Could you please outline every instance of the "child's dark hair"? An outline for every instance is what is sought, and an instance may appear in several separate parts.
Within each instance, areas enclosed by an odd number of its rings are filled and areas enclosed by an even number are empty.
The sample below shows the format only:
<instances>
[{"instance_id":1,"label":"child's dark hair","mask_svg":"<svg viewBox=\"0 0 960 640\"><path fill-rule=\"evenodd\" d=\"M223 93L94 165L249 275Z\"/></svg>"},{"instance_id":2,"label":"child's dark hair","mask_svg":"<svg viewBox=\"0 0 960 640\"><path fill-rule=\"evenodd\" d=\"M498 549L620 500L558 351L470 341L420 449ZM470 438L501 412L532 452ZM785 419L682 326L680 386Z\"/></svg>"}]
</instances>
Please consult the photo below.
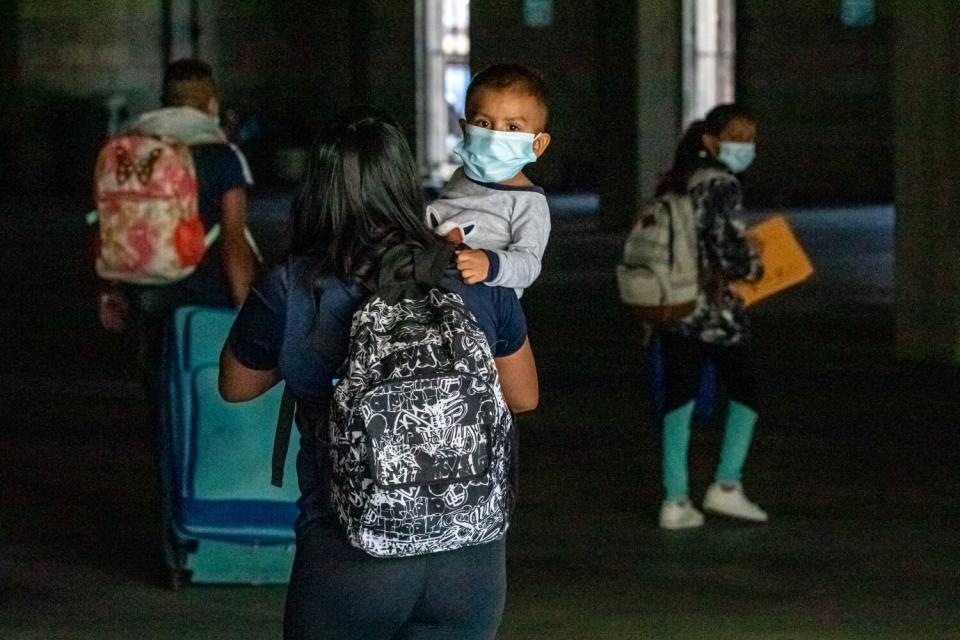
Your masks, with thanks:
<instances>
[{"instance_id":1,"label":"child's dark hair","mask_svg":"<svg viewBox=\"0 0 960 640\"><path fill-rule=\"evenodd\" d=\"M164 107L189 106L201 110L206 110L209 100L216 95L216 87L210 65L196 59L180 59L169 64L166 68L164 74L161 101Z\"/></svg>"},{"instance_id":2,"label":"child's dark hair","mask_svg":"<svg viewBox=\"0 0 960 640\"><path fill-rule=\"evenodd\" d=\"M475 111L474 103L480 90L486 88L497 90L512 89L533 97L542 105L544 112L544 123L546 123L549 107L549 97L546 85L541 74L533 69L523 65L514 63L501 63L487 67L473 77L467 90L465 101L465 110L467 117Z\"/></svg>"},{"instance_id":3,"label":"child's dark hair","mask_svg":"<svg viewBox=\"0 0 960 640\"><path fill-rule=\"evenodd\" d=\"M717 105L705 117L690 124L679 142L672 167L662 177L655 192L657 196L667 193L685 193L690 176L699 168L713 165L717 163L704 146L702 141L704 134L719 135L732 120L743 119L755 122L755 118L750 110L742 105L734 103Z\"/></svg>"},{"instance_id":4,"label":"child's dark hair","mask_svg":"<svg viewBox=\"0 0 960 640\"><path fill-rule=\"evenodd\" d=\"M423 219L424 206L418 172L407 141L398 126L387 117L367 107L353 107L334 119L322 130L311 151L304 179L292 206L292 255L317 257L321 270L346 277L373 290L379 270L380 258L386 250L400 243L410 243L424 247L439 242Z\"/></svg>"}]
</instances>

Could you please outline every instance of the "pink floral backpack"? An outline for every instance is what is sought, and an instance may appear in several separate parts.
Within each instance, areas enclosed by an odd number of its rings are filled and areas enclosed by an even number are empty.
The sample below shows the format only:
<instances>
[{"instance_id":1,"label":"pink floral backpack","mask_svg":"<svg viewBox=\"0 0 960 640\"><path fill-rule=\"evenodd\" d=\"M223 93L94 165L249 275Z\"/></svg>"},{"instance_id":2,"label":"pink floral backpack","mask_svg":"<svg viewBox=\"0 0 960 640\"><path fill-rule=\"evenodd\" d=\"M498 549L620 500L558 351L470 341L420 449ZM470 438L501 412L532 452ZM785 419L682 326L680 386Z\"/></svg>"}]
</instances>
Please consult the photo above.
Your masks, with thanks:
<instances>
[{"instance_id":1,"label":"pink floral backpack","mask_svg":"<svg viewBox=\"0 0 960 640\"><path fill-rule=\"evenodd\" d=\"M197 178L188 146L157 137L132 132L111 139L102 147L97 160L94 177L99 236L96 264L97 275L107 280L139 284L161 285L176 282L191 274L200 262L208 245L207 232L199 215Z\"/></svg>"}]
</instances>

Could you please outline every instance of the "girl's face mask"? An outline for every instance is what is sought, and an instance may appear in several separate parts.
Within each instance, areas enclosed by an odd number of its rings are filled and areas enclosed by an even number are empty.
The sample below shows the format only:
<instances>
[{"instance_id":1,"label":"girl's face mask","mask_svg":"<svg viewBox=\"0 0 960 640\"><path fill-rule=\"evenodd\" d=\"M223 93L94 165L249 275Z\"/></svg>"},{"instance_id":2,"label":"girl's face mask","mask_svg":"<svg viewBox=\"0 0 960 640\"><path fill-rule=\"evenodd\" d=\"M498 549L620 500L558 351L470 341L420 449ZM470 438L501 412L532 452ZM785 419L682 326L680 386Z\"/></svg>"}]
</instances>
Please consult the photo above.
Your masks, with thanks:
<instances>
[{"instance_id":1,"label":"girl's face mask","mask_svg":"<svg viewBox=\"0 0 960 640\"><path fill-rule=\"evenodd\" d=\"M740 173L746 170L752 163L755 157L755 143L721 141L720 148L717 159L724 164L734 173Z\"/></svg>"},{"instance_id":2,"label":"girl's face mask","mask_svg":"<svg viewBox=\"0 0 960 640\"><path fill-rule=\"evenodd\" d=\"M466 124L464 139L455 147L454 152L462 160L465 174L471 179L481 182L495 183L510 179L515 176L528 164L536 161L537 157L533 149L533 142L541 134L499 131Z\"/></svg>"}]
</instances>

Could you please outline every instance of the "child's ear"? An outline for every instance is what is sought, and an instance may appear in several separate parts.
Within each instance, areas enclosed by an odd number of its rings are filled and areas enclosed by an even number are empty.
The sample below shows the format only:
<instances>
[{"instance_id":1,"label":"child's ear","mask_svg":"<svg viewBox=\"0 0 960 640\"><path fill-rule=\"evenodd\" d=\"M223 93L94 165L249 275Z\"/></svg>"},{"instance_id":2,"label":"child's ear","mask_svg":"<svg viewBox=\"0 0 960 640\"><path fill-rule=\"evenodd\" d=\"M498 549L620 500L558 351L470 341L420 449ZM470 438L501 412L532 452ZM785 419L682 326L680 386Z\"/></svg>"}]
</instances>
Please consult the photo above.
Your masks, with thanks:
<instances>
[{"instance_id":1,"label":"child's ear","mask_svg":"<svg viewBox=\"0 0 960 640\"><path fill-rule=\"evenodd\" d=\"M720 140L718 136L708 133L704 133L701 138L701 142L704 148L706 149L715 157L719 154L720 146Z\"/></svg>"},{"instance_id":2,"label":"child's ear","mask_svg":"<svg viewBox=\"0 0 960 640\"><path fill-rule=\"evenodd\" d=\"M426 210L427 211L428 223L430 227L434 229L439 226L440 222L439 218L433 208L428 206Z\"/></svg>"},{"instance_id":3,"label":"child's ear","mask_svg":"<svg viewBox=\"0 0 960 640\"><path fill-rule=\"evenodd\" d=\"M538 159L542 155L549 145L551 141L551 137L549 133L545 132L541 132L535 139L533 143L533 150Z\"/></svg>"},{"instance_id":4,"label":"child's ear","mask_svg":"<svg viewBox=\"0 0 960 640\"><path fill-rule=\"evenodd\" d=\"M466 131L465 128L467 123L465 119L460 117L459 121L459 125L461 129L461 133L465 136Z\"/></svg>"}]
</instances>

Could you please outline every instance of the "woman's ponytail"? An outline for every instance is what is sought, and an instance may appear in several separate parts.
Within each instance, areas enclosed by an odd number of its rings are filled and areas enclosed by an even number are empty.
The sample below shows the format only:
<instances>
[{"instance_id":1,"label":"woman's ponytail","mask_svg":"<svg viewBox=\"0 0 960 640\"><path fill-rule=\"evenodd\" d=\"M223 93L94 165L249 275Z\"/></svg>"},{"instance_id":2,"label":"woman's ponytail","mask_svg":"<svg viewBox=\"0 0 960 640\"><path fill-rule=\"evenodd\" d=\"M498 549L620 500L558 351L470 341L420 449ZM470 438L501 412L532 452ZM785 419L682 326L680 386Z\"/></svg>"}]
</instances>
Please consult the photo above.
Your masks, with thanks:
<instances>
[{"instance_id":1,"label":"woman's ponytail","mask_svg":"<svg viewBox=\"0 0 960 640\"><path fill-rule=\"evenodd\" d=\"M656 191L657 196L669 193L685 193L690 175L704 162L706 151L703 145L702 139L707 130L705 120L697 120L690 124L681 139L675 153L673 165L662 177Z\"/></svg>"}]
</instances>

